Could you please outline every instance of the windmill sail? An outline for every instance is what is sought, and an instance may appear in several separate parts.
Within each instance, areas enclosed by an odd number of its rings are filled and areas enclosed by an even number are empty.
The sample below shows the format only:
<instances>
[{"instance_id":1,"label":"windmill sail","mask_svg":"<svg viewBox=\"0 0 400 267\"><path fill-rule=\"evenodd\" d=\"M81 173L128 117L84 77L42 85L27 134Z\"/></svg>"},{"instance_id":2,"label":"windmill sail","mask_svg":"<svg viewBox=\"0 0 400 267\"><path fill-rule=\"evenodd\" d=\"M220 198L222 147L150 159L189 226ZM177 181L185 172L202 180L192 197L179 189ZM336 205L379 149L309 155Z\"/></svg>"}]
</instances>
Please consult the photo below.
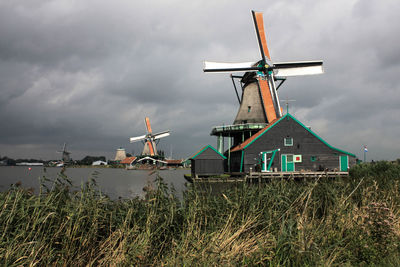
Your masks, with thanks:
<instances>
[{"instance_id":1,"label":"windmill sail","mask_svg":"<svg viewBox=\"0 0 400 267\"><path fill-rule=\"evenodd\" d=\"M130 143L141 141L145 139L146 137L146 135L142 135L142 136L135 137L131 137L130 139Z\"/></svg>"},{"instance_id":2,"label":"windmill sail","mask_svg":"<svg viewBox=\"0 0 400 267\"><path fill-rule=\"evenodd\" d=\"M165 131L154 134L152 132L150 121L148 117L145 118L145 122L146 130L147 134L135 137L131 137L130 140L131 143L140 141L144 141L144 147L142 153L142 155L146 155L153 156L158 155L156 147L156 140L166 137L170 135L170 131Z\"/></svg>"}]
</instances>

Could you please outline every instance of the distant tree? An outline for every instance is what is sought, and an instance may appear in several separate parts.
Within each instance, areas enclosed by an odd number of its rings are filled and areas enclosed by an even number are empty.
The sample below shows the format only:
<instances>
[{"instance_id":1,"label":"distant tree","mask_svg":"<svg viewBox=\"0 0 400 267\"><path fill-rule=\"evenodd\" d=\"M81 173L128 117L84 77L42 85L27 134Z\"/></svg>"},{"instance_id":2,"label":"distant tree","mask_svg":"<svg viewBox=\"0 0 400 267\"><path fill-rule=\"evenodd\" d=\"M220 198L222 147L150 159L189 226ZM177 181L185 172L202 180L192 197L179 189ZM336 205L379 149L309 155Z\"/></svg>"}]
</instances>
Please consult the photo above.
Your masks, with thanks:
<instances>
[{"instance_id":1,"label":"distant tree","mask_svg":"<svg viewBox=\"0 0 400 267\"><path fill-rule=\"evenodd\" d=\"M106 161L106 160L105 156L87 156L82 159L82 160L76 162L80 165L92 165L93 163L93 162L101 160L102 161Z\"/></svg>"}]
</instances>

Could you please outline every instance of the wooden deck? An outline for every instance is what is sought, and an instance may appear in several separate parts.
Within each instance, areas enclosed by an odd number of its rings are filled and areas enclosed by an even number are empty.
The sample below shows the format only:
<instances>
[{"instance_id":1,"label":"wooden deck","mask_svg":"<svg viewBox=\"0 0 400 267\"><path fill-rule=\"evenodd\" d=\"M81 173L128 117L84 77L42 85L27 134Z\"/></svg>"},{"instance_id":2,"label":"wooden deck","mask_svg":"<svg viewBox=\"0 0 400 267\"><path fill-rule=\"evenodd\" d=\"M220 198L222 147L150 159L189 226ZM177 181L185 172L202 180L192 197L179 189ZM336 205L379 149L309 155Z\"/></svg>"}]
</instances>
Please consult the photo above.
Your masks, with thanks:
<instances>
[{"instance_id":1,"label":"wooden deck","mask_svg":"<svg viewBox=\"0 0 400 267\"><path fill-rule=\"evenodd\" d=\"M200 182L203 183L231 183L244 182L255 183L266 182L270 180L277 179L294 179L299 180L304 179L327 178L349 177L348 172L339 172L331 171L329 172L253 172L246 174L240 174L242 175L235 174L229 177L195 177L185 176L186 180L192 183Z\"/></svg>"},{"instance_id":2,"label":"wooden deck","mask_svg":"<svg viewBox=\"0 0 400 267\"><path fill-rule=\"evenodd\" d=\"M328 178L347 177L349 176L348 172L336 172L332 171L330 172L252 172L246 175L245 177L247 182L260 182L264 180L277 179L301 179L324 178Z\"/></svg>"}]
</instances>

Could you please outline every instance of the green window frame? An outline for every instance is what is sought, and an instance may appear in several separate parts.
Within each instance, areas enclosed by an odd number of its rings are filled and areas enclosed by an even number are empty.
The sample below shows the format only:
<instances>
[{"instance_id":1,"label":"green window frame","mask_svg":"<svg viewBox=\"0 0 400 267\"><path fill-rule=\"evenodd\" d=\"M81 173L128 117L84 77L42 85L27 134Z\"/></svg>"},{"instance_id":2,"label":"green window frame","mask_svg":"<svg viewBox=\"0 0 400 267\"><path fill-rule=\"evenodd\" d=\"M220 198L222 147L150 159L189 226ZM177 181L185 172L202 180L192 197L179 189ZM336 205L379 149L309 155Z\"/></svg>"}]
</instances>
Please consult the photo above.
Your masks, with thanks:
<instances>
[{"instance_id":1,"label":"green window frame","mask_svg":"<svg viewBox=\"0 0 400 267\"><path fill-rule=\"evenodd\" d=\"M311 156L310 158L311 162L315 162L317 159L317 157L315 156Z\"/></svg>"},{"instance_id":2,"label":"green window frame","mask_svg":"<svg viewBox=\"0 0 400 267\"><path fill-rule=\"evenodd\" d=\"M284 140L284 146L293 146L293 138L291 137L285 137Z\"/></svg>"}]
</instances>

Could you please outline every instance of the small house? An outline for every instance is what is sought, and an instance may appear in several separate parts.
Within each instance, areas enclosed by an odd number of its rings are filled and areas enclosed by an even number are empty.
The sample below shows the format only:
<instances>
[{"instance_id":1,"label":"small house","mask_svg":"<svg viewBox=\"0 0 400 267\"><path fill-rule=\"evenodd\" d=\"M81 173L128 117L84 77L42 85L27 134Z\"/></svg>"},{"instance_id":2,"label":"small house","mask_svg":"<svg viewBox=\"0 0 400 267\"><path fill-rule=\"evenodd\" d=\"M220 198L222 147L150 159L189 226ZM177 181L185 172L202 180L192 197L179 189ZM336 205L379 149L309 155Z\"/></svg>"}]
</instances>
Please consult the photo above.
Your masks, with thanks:
<instances>
[{"instance_id":1,"label":"small house","mask_svg":"<svg viewBox=\"0 0 400 267\"><path fill-rule=\"evenodd\" d=\"M240 144L234 147L230 150L227 167L229 172L249 172L250 170L257 171L278 171L282 172L305 171L348 171L349 167L356 164L356 156L353 154L332 146L320 137L308 127L303 124L289 113L282 117L274 120L261 130Z\"/></svg>"},{"instance_id":2,"label":"small house","mask_svg":"<svg viewBox=\"0 0 400 267\"><path fill-rule=\"evenodd\" d=\"M191 169L192 177L205 176L219 175L224 173L224 161L227 158L216 150L216 149L209 145L207 145L200 150L190 158L191 164Z\"/></svg>"}]
</instances>

